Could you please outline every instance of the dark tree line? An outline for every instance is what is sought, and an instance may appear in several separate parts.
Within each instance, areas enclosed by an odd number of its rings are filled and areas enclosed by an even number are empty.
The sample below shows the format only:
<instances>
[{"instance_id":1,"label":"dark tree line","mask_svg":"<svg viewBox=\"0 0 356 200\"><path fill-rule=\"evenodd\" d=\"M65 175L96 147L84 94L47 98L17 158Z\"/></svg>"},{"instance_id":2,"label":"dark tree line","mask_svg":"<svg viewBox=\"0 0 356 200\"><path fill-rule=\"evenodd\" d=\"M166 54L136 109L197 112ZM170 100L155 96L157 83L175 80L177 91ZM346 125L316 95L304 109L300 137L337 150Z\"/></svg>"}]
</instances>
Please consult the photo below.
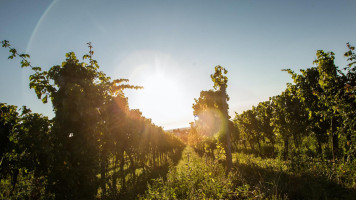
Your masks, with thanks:
<instances>
[{"instance_id":1,"label":"dark tree line","mask_svg":"<svg viewBox=\"0 0 356 200\"><path fill-rule=\"evenodd\" d=\"M320 50L316 52L316 60L313 62L314 66L306 69L300 70L301 73L296 73L289 69L284 70L292 76L293 83L287 83L287 89L279 95L272 97L267 101L263 102L240 114L236 114L234 122L239 129L239 141L246 149L246 142L251 149L263 153L261 142L271 147L271 153L275 155L275 151L276 142L281 142L283 146L281 152L281 156L285 159L290 159L292 154L308 154L313 157L318 157L323 160L326 159L336 161L348 162L355 158L356 128L356 98L355 94L356 76L355 72L356 58L353 46L347 44L348 50L345 55L349 63L345 68L341 69L334 64L334 53Z\"/></svg>"},{"instance_id":2,"label":"dark tree line","mask_svg":"<svg viewBox=\"0 0 356 200\"><path fill-rule=\"evenodd\" d=\"M80 62L72 51L66 54L66 59L62 64L51 67L48 71L44 71L39 67L35 67L28 61L29 55L25 54L20 54L6 41L2 41L2 46L9 49L10 54L9 59L20 56L21 62L21 67L30 67L33 72L30 76L30 87L44 103L51 100L55 117L50 120L46 117L32 112L25 107L19 110L14 106L1 103L0 131L1 143L0 151L1 161L0 176L1 182L0 189L2 198L61 199L94 199L99 196L103 198L107 197L118 198L126 193L129 184L133 185L139 175L148 174L154 169L168 163L178 155L183 147L182 142L171 134L164 132L162 128L152 123L150 119L145 118L139 110L131 110L128 106L128 100L123 94L123 89L141 89L142 87L127 84L127 79L112 80L99 70L99 66L93 58L92 46L89 42L89 54L82 56L88 63Z\"/></svg>"},{"instance_id":3,"label":"dark tree line","mask_svg":"<svg viewBox=\"0 0 356 200\"><path fill-rule=\"evenodd\" d=\"M339 69L334 62L335 58L332 52L317 51L314 66L300 71L300 73L296 73L289 69L282 70L291 74L293 83L288 83L286 89L279 95L271 97L266 101L262 102L248 110L236 115L233 120L229 120L227 102L229 98L226 92L227 83L226 70L220 66L215 66L215 73L211 75L214 85L214 90L201 91L200 95L193 105L193 113L196 117L196 122L192 122L186 142L202 155L204 154L215 159L219 147L223 146L225 151L227 172L229 172L231 165L231 151L240 151L251 152L261 156L278 157L294 164L300 162L324 162L332 165L337 164L340 169L346 166L347 170L339 173L355 173L354 167L356 152L356 86L356 57L353 46L347 44L348 51L344 55L349 62L345 68ZM349 178L354 175L344 175Z\"/></svg>"},{"instance_id":4,"label":"dark tree line","mask_svg":"<svg viewBox=\"0 0 356 200\"><path fill-rule=\"evenodd\" d=\"M226 173L230 172L232 165L231 136L234 129L233 125L229 119L228 111L229 107L227 102L229 97L226 91L228 79L226 75L228 71L224 67L217 65L214 74L211 74L211 80L213 81L214 85L212 90L205 91L201 91L199 99L193 99L196 101L193 105L193 114L198 118L191 126L190 135L188 143L192 146L200 153L208 151L211 156L214 157L214 150L217 146L216 142L221 143L224 147L226 158Z\"/></svg>"}]
</instances>

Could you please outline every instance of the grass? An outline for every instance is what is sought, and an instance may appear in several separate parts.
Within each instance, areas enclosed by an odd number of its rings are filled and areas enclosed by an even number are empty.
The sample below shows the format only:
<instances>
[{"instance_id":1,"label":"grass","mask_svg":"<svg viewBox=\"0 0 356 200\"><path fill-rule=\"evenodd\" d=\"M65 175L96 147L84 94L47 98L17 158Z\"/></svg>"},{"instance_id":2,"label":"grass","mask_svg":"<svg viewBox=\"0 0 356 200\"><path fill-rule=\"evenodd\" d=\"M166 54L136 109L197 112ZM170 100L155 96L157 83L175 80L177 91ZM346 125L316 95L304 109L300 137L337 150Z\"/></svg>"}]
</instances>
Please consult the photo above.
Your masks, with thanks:
<instances>
[{"instance_id":1,"label":"grass","mask_svg":"<svg viewBox=\"0 0 356 200\"><path fill-rule=\"evenodd\" d=\"M325 166L318 164L305 168L296 169L292 161L282 161L277 158L262 158L252 154L238 153L233 153L233 170L226 176L223 163L220 159L214 159L204 156L199 156L191 147L187 147L183 152L182 158L176 166L171 166L166 177L161 177L155 180L149 185L144 195L139 195L138 199L351 199L355 199L356 195L356 189L346 184L339 183L326 172ZM317 171L322 169L325 171Z\"/></svg>"},{"instance_id":2,"label":"grass","mask_svg":"<svg viewBox=\"0 0 356 200\"><path fill-rule=\"evenodd\" d=\"M328 171L323 165L319 164L310 165L296 170L291 161L283 161L271 158L265 159L251 155L240 153L235 153L234 158L234 175L233 182L235 186L244 185L248 185L260 194L261 197L268 199L355 199L356 195L356 191L355 188L349 187L345 184L338 183L336 180L329 176L331 172L327 173Z\"/></svg>"},{"instance_id":3,"label":"grass","mask_svg":"<svg viewBox=\"0 0 356 200\"><path fill-rule=\"evenodd\" d=\"M149 185L145 195L140 196L140 199L223 199L231 197L234 193L231 189L232 182L225 176L224 168L220 163L210 160L205 157L200 157L191 147L187 147L183 152L182 158L179 162L177 166L170 168L166 179L162 178L156 179L153 184Z\"/></svg>"}]
</instances>

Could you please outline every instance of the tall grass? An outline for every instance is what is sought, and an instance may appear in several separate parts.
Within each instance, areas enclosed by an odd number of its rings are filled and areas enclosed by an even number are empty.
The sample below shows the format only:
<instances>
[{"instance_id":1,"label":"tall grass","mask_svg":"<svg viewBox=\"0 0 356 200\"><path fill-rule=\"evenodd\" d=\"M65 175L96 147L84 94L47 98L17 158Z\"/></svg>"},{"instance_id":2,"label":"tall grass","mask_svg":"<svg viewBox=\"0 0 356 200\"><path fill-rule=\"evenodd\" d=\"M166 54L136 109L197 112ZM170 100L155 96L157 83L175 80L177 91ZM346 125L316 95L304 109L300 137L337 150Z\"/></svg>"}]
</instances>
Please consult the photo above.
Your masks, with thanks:
<instances>
[{"instance_id":1,"label":"tall grass","mask_svg":"<svg viewBox=\"0 0 356 200\"><path fill-rule=\"evenodd\" d=\"M334 171L328 168L326 164L320 163L313 165L303 165L295 160L283 161L278 158L262 158L252 154L238 153L233 154L234 167L228 175L225 174L224 166L222 160L217 156L213 159L207 156L199 156L191 147L187 147L183 152L182 158L176 167L171 166L166 177L155 179L149 186L144 195L139 196L140 199L355 199L356 195L356 190L350 185L339 183L335 178L339 171L343 169L341 165L335 165ZM356 177L352 174L348 174L344 177ZM345 173L353 173L348 169ZM216 156L220 152L215 152Z\"/></svg>"},{"instance_id":2,"label":"tall grass","mask_svg":"<svg viewBox=\"0 0 356 200\"><path fill-rule=\"evenodd\" d=\"M229 178L226 177L224 167L216 160L212 160L206 157L200 157L191 147L187 147L183 152L183 155L181 160L177 166L170 168L166 179L160 178L156 179L154 183L148 186L148 189L144 195L139 198L143 199L222 199L231 198L234 194L232 188L232 184Z\"/></svg>"}]
</instances>

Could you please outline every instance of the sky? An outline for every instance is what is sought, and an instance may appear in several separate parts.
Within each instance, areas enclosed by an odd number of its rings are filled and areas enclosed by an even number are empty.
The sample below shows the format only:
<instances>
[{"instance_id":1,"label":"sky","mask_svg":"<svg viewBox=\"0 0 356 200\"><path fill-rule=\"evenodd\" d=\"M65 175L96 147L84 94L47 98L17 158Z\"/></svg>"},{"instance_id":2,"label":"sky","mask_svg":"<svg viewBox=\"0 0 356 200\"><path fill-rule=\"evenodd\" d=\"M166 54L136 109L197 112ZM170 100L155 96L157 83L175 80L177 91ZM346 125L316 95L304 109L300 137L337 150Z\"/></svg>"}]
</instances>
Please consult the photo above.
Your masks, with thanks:
<instances>
[{"instance_id":1,"label":"sky","mask_svg":"<svg viewBox=\"0 0 356 200\"><path fill-rule=\"evenodd\" d=\"M125 91L131 109L140 109L145 117L151 118L154 123L166 129L186 127L194 120L192 106L194 99L199 97L200 91L212 89L213 85L209 75L214 73L214 67L219 64L228 70L229 113L233 119L235 112L240 113L263 101L282 92L286 87L286 83L292 81L289 75L280 69L290 68L295 71L311 67L317 50L333 51L336 55L336 64L342 69L347 63L343 55L347 41L356 46L356 1L300 0L259 0L134 0L130 1L98 0L0 0L0 40L8 40L18 51L30 54L32 66L41 66L44 71L64 61L66 52L74 51L80 57L88 52L86 42L91 42L94 47L94 57L98 62L101 70L114 79L128 78L131 84L145 86L143 90ZM35 112L54 117L51 104L43 104L29 88L30 69L20 69L19 60L8 60L9 52L5 49L0 47L0 102L19 106L26 105Z\"/></svg>"}]
</instances>

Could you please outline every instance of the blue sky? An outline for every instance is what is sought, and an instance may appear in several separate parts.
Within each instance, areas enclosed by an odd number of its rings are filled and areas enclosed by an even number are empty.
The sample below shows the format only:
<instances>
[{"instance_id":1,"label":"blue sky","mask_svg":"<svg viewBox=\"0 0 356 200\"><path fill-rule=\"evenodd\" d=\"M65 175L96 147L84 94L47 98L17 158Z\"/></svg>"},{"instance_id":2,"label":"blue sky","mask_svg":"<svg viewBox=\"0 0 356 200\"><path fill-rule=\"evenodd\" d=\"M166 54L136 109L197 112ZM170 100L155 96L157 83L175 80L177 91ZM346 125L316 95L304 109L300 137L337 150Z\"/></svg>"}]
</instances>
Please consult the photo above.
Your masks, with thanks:
<instances>
[{"instance_id":1,"label":"blue sky","mask_svg":"<svg viewBox=\"0 0 356 200\"><path fill-rule=\"evenodd\" d=\"M316 50L320 49L336 52L336 64L342 68L346 62L342 55L346 50L346 42L356 45L356 1L294 1L214 0L172 1L168 0L156 1L119 1L107 0L103 1L85 0L36 0L32 1L20 0L0 0L0 40L8 39L17 50L31 54L31 63L47 69L62 62L66 52L73 51L80 57L88 51L86 43L90 41L94 46L95 56L104 72L113 78L129 78L132 84L141 85L147 88L141 91L126 91L131 108L138 108L156 124L168 128L188 126L189 121L193 121L192 108L194 98L198 98L201 90L207 90L212 88L210 77L214 70L214 65L221 65L229 70L228 92L230 96L230 115L248 109L271 96L279 94L285 89L286 83L291 81L289 75L280 69L287 68L295 70L312 66ZM28 85L29 70L19 68L18 60L7 60L8 54L7 50L0 48L0 102L21 106L26 105L34 111L53 117L51 105L43 105Z\"/></svg>"}]
</instances>

